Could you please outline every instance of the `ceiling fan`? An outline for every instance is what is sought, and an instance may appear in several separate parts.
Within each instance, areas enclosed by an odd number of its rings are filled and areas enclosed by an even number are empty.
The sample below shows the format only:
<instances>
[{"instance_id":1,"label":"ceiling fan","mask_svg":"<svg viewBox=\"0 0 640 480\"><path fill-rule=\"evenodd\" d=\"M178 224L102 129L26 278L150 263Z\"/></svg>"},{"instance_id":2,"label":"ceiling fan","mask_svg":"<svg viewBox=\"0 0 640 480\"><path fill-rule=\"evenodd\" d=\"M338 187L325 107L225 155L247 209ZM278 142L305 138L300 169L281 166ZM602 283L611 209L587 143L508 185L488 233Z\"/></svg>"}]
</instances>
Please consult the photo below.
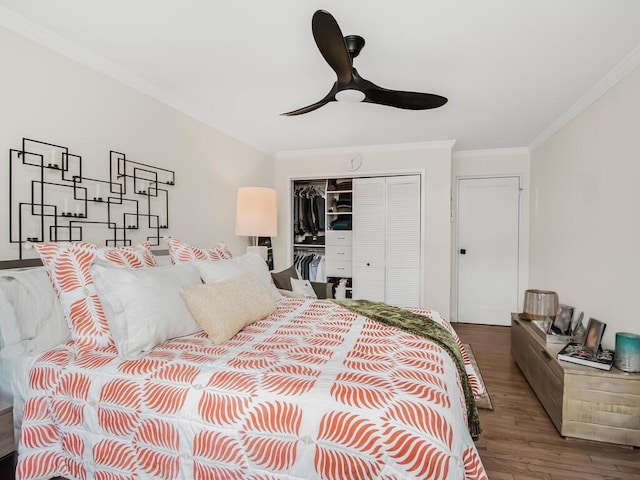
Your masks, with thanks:
<instances>
[{"instance_id":1,"label":"ceiling fan","mask_svg":"<svg viewBox=\"0 0 640 480\"><path fill-rule=\"evenodd\" d=\"M353 66L353 59L358 56L365 43L365 39L357 35L351 35L344 37L336 20L328 11L319 10L314 13L312 20L312 28L314 39L321 54L337 75L337 79L329 92L322 100L302 108L281 115L293 116L311 112L333 101L365 102L412 110L423 110L441 107L448 101L445 97L433 94L391 90L380 87L360 76Z\"/></svg>"}]
</instances>

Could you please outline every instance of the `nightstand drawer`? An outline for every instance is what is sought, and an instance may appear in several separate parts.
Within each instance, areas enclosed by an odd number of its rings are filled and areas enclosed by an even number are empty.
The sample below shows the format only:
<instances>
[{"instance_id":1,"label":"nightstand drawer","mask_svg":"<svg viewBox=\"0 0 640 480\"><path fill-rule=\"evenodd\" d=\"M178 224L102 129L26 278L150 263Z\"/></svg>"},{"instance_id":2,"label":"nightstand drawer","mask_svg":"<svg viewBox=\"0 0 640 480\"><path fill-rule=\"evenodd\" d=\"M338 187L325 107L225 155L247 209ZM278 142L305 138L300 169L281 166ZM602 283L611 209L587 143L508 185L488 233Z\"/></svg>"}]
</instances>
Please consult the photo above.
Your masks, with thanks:
<instances>
[{"instance_id":1,"label":"nightstand drawer","mask_svg":"<svg viewBox=\"0 0 640 480\"><path fill-rule=\"evenodd\" d=\"M561 432L562 422L563 400L563 381L562 372L558 375L558 366L555 360L542 346L536 337L531 336L525 329L520 320L512 320L512 353L513 357L553 422L557 429Z\"/></svg>"},{"instance_id":2,"label":"nightstand drawer","mask_svg":"<svg viewBox=\"0 0 640 480\"><path fill-rule=\"evenodd\" d=\"M15 446L13 426L12 409L13 408L9 407L0 411L0 458L9 454L15 450Z\"/></svg>"}]
</instances>

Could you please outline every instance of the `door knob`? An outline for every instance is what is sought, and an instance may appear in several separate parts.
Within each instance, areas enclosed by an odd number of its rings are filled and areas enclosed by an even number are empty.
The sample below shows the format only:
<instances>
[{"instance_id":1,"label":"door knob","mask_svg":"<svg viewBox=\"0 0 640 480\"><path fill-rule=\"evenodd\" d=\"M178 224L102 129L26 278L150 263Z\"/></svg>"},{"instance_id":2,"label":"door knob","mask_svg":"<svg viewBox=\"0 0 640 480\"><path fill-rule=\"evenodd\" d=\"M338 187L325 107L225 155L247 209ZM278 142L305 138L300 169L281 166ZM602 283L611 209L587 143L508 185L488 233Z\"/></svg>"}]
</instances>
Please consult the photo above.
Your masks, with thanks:
<instances>
[{"instance_id":1,"label":"door knob","mask_svg":"<svg viewBox=\"0 0 640 480\"><path fill-rule=\"evenodd\" d=\"M370 263L368 262L367 261L366 266L370 266Z\"/></svg>"},{"instance_id":2,"label":"door knob","mask_svg":"<svg viewBox=\"0 0 640 480\"><path fill-rule=\"evenodd\" d=\"M461 255L465 255L466 253L466 249L460 249L459 252Z\"/></svg>"}]
</instances>

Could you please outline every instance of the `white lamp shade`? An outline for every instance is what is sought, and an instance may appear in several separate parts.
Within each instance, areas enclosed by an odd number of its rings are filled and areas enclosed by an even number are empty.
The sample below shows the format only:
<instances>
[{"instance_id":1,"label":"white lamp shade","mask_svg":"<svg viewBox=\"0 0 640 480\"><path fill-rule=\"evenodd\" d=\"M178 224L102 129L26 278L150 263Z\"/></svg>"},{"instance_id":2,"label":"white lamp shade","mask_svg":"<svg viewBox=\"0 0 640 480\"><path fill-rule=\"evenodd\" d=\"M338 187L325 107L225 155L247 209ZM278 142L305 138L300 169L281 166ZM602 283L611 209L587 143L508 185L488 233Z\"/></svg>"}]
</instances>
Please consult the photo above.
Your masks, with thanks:
<instances>
[{"instance_id":1,"label":"white lamp shade","mask_svg":"<svg viewBox=\"0 0 640 480\"><path fill-rule=\"evenodd\" d=\"M237 199L236 222L236 228L235 233L240 236L263 237L273 237L277 236L277 193L275 189L259 187L244 187L238 189Z\"/></svg>"}]
</instances>

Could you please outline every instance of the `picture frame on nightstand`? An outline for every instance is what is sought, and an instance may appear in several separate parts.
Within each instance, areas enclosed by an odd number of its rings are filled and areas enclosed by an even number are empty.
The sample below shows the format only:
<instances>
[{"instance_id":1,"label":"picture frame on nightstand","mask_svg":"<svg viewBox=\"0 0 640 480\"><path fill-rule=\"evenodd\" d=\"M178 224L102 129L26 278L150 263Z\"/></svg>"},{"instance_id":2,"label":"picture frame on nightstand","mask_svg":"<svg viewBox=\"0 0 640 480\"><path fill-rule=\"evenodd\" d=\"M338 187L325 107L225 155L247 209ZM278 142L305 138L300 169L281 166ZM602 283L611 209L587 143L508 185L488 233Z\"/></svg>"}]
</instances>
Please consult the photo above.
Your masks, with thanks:
<instances>
[{"instance_id":1,"label":"picture frame on nightstand","mask_svg":"<svg viewBox=\"0 0 640 480\"><path fill-rule=\"evenodd\" d=\"M598 352L604 332L606 328L606 324L594 318L590 318L587 326L583 342L584 347L589 350L594 357Z\"/></svg>"},{"instance_id":2,"label":"picture frame on nightstand","mask_svg":"<svg viewBox=\"0 0 640 480\"><path fill-rule=\"evenodd\" d=\"M559 311L550 327L550 330L546 333L555 333L561 335L571 335L572 332L571 327L571 323L574 315L575 307L562 304L560 304L560 311Z\"/></svg>"},{"instance_id":3,"label":"picture frame on nightstand","mask_svg":"<svg viewBox=\"0 0 640 480\"><path fill-rule=\"evenodd\" d=\"M580 338L580 343L584 334L585 330L584 326L582 325L582 321L584 317L584 312L579 311L575 309L573 318L571 322L571 334L573 337ZM573 340L576 341L578 340Z\"/></svg>"}]
</instances>

